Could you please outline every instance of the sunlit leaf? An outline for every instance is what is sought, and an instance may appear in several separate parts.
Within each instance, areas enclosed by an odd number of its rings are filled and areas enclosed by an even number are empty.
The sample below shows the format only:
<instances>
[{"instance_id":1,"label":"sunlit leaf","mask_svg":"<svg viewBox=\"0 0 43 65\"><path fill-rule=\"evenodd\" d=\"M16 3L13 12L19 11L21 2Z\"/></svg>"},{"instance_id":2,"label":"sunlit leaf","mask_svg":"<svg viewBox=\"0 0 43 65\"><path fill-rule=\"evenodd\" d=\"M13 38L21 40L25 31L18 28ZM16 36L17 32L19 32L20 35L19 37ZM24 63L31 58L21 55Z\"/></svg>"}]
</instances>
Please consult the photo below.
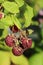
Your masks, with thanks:
<instances>
[{"instance_id":1,"label":"sunlit leaf","mask_svg":"<svg viewBox=\"0 0 43 65\"><path fill-rule=\"evenodd\" d=\"M28 30L29 34L33 34L31 33L35 32L31 29Z\"/></svg>"},{"instance_id":2,"label":"sunlit leaf","mask_svg":"<svg viewBox=\"0 0 43 65\"><path fill-rule=\"evenodd\" d=\"M0 21L0 29L4 29L5 27L3 23L3 22Z\"/></svg>"},{"instance_id":3,"label":"sunlit leaf","mask_svg":"<svg viewBox=\"0 0 43 65\"><path fill-rule=\"evenodd\" d=\"M3 24L4 25L8 26L13 25L13 22L10 16L6 16L6 17L1 20L1 21Z\"/></svg>"},{"instance_id":4,"label":"sunlit leaf","mask_svg":"<svg viewBox=\"0 0 43 65\"><path fill-rule=\"evenodd\" d=\"M28 60L27 61L26 57L22 56L24 55L18 56L14 56L11 52L11 61L16 64L19 65L29 65Z\"/></svg>"},{"instance_id":5,"label":"sunlit leaf","mask_svg":"<svg viewBox=\"0 0 43 65\"><path fill-rule=\"evenodd\" d=\"M6 1L2 4L5 9L11 13L18 13L19 12L19 8L17 4L14 2L13 2Z\"/></svg>"},{"instance_id":6,"label":"sunlit leaf","mask_svg":"<svg viewBox=\"0 0 43 65\"><path fill-rule=\"evenodd\" d=\"M10 65L10 58L8 57L10 57L8 52L2 51L0 51L0 65Z\"/></svg>"},{"instance_id":7,"label":"sunlit leaf","mask_svg":"<svg viewBox=\"0 0 43 65\"><path fill-rule=\"evenodd\" d=\"M30 26L30 25L32 22L33 12L33 8L31 8L31 7L27 5L26 8L26 10L24 14L25 18L25 23L24 27L26 27Z\"/></svg>"},{"instance_id":8,"label":"sunlit leaf","mask_svg":"<svg viewBox=\"0 0 43 65\"><path fill-rule=\"evenodd\" d=\"M21 29L21 24L19 20L16 16L12 16L12 20L15 25L20 29Z\"/></svg>"},{"instance_id":9,"label":"sunlit leaf","mask_svg":"<svg viewBox=\"0 0 43 65\"><path fill-rule=\"evenodd\" d=\"M22 0L15 0L15 1L18 5L20 7L24 5L24 1Z\"/></svg>"}]
</instances>

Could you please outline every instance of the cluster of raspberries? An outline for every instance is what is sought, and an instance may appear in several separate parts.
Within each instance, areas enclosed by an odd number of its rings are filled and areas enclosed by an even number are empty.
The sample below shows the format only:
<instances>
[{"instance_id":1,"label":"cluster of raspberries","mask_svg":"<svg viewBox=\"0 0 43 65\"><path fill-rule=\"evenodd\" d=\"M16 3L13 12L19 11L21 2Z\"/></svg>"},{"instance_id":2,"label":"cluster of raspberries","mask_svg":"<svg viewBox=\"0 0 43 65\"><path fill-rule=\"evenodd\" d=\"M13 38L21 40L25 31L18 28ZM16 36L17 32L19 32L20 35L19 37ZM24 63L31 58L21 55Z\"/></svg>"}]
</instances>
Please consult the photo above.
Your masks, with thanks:
<instances>
[{"instance_id":1,"label":"cluster of raspberries","mask_svg":"<svg viewBox=\"0 0 43 65\"><path fill-rule=\"evenodd\" d=\"M27 33L22 30L19 30L17 26L15 25L9 27L10 29L13 33L6 36L5 41L6 45L10 47L12 47L12 53L17 56L18 56L22 55L25 50L29 49L32 45L32 39L27 37L26 34Z\"/></svg>"}]
</instances>

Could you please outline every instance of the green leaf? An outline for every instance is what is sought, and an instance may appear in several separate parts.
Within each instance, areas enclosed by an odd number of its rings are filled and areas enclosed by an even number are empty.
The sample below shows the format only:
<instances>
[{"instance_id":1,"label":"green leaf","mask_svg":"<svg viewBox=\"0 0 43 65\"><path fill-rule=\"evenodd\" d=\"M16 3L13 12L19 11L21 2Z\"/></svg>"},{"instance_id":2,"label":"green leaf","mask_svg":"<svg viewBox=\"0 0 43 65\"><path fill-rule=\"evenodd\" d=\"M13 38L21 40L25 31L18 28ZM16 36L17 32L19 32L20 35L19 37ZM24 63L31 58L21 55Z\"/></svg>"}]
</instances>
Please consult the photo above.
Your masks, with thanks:
<instances>
[{"instance_id":1,"label":"green leaf","mask_svg":"<svg viewBox=\"0 0 43 65\"><path fill-rule=\"evenodd\" d=\"M32 57L31 56L29 60L30 64L31 65L43 65L43 53L41 52L42 53L38 53L34 55Z\"/></svg>"},{"instance_id":2,"label":"green leaf","mask_svg":"<svg viewBox=\"0 0 43 65\"><path fill-rule=\"evenodd\" d=\"M43 8L43 0L37 0L37 4L38 4L40 8Z\"/></svg>"},{"instance_id":3,"label":"green leaf","mask_svg":"<svg viewBox=\"0 0 43 65\"><path fill-rule=\"evenodd\" d=\"M43 9L43 0L37 0L37 1L33 9L34 11L35 17L37 15L40 9Z\"/></svg>"},{"instance_id":4,"label":"green leaf","mask_svg":"<svg viewBox=\"0 0 43 65\"><path fill-rule=\"evenodd\" d=\"M33 6L35 5L37 0L26 0L26 1L31 7L35 7Z\"/></svg>"},{"instance_id":5,"label":"green leaf","mask_svg":"<svg viewBox=\"0 0 43 65\"><path fill-rule=\"evenodd\" d=\"M5 9L11 13L18 13L19 12L19 8L17 4L14 2L13 2L6 1L2 4Z\"/></svg>"},{"instance_id":6,"label":"green leaf","mask_svg":"<svg viewBox=\"0 0 43 65\"><path fill-rule=\"evenodd\" d=\"M31 48L34 48L35 47L35 43L36 42L32 41L32 45Z\"/></svg>"},{"instance_id":7,"label":"green leaf","mask_svg":"<svg viewBox=\"0 0 43 65\"><path fill-rule=\"evenodd\" d=\"M19 20L16 16L12 16L12 20L15 25L20 29L21 29L21 24Z\"/></svg>"},{"instance_id":8,"label":"green leaf","mask_svg":"<svg viewBox=\"0 0 43 65\"><path fill-rule=\"evenodd\" d=\"M27 59L25 59L27 58L22 55L20 56L16 56L11 53L10 55L12 56L10 57L12 62L18 65L29 65L29 63Z\"/></svg>"},{"instance_id":9,"label":"green leaf","mask_svg":"<svg viewBox=\"0 0 43 65\"><path fill-rule=\"evenodd\" d=\"M37 21L32 21L32 25L37 25L38 27L39 23L38 21Z\"/></svg>"},{"instance_id":10,"label":"green leaf","mask_svg":"<svg viewBox=\"0 0 43 65\"><path fill-rule=\"evenodd\" d=\"M0 65L10 65L10 58L8 57L10 57L8 52L2 51L0 51Z\"/></svg>"},{"instance_id":11,"label":"green leaf","mask_svg":"<svg viewBox=\"0 0 43 65\"><path fill-rule=\"evenodd\" d=\"M7 15L8 15L9 12L5 9L4 10L4 14Z\"/></svg>"},{"instance_id":12,"label":"green leaf","mask_svg":"<svg viewBox=\"0 0 43 65\"><path fill-rule=\"evenodd\" d=\"M26 8L26 10L24 14L25 18L25 22L24 27L26 27L30 26L30 25L32 22L32 20L31 20L33 16L33 8L31 8L31 7L27 5Z\"/></svg>"},{"instance_id":13,"label":"green leaf","mask_svg":"<svg viewBox=\"0 0 43 65\"><path fill-rule=\"evenodd\" d=\"M0 49L3 51L9 51L7 52L11 51L11 48L6 45L5 46L5 42L1 42L0 40Z\"/></svg>"},{"instance_id":14,"label":"green leaf","mask_svg":"<svg viewBox=\"0 0 43 65\"><path fill-rule=\"evenodd\" d=\"M4 0L0 0L0 3L4 2Z\"/></svg>"},{"instance_id":15,"label":"green leaf","mask_svg":"<svg viewBox=\"0 0 43 65\"><path fill-rule=\"evenodd\" d=\"M8 34L8 30L7 26L4 30L2 35L1 38L5 38L9 33Z\"/></svg>"},{"instance_id":16,"label":"green leaf","mask_svg":"<svg viewBox=\"0 0 43 65\"><path fill-rule=\"evenodd\" d=\"M29 34L33 34L31 33L35 32L31 29L28 30Z\"/></svg>"},{"instance_id":17,"label":"green leaf","mask_svg":"<svg viewBox=\"0 0 43 65\"><path fill-rule=\"evenodd\" d=\"M1 22L6 26L14 25L13 24L13 22L10 16L6 16L5 18L1 19Z\"/></svg>"},{"instance_id":18,"label":"green leaf","mask_svg":"<svg viewBox=\"0 0 43 65\"><path fill-rule=\"evenodd\" d=\"M5 28L4 24L0 21L0 29L4 29Z\"/></svg>"},{"instance_id":19,"label":"green leaf","mask_svg":"<svg viewBox=\"0 0 43 65\"><path fill-rule=\"evenodd\" d=\"M40 9L40 7L36 2L36 4L33 8L34 15L36 16L38 13Z\"/></svg>"},{"instance_id":20,"label":"green leaf","mask_svg":"<svg viewBox=\"0 0 43 65\"><path fill-rule=\"evenodd\" d=\"M22 0L15 0L15 1L18 5L20 7L24 5L24 1Z\"/></svg>"}]
</instances>

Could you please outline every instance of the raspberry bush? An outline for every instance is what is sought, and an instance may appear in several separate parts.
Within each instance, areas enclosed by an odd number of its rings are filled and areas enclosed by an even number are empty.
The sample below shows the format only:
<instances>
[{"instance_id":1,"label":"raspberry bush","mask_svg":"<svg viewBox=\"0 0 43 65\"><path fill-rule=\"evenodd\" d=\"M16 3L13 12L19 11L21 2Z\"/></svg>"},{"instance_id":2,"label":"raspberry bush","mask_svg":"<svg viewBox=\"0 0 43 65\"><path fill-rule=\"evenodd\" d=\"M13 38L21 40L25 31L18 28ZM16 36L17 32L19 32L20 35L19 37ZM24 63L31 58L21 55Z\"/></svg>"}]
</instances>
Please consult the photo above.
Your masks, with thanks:
<instances>
[{"instance_id":1,"label":"raspberry bush","mask_svg":"<svg viewBox=\"0 0 43 65\"><path fill-rule=\"evenodd\" d=\"M43 63L43 58L42 60L43 54L43 0L0 0L0 65L42 65Z\"/></svg>"}]
</instances>

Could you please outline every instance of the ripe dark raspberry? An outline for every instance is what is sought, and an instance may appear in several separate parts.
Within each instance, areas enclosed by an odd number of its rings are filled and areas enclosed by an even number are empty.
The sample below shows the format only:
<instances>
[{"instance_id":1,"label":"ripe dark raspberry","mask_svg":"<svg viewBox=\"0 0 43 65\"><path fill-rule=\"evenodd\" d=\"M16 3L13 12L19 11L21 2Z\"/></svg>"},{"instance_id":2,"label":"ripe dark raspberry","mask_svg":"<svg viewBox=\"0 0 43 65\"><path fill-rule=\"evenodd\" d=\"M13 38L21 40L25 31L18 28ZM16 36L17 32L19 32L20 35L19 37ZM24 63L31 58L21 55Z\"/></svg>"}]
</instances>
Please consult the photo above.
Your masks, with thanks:
<instances>
[{"instance_id":1,"label":"ripe dark raspberry","mask_svg":"<svg viewBox=\"0 0 43 65\"><path fill-rule=\"evenodd\" d=\"M22 42L26 39L23 37L20 39L21 41Z\"/></svg>"},{"instance_id":2,"label":"ripe dark raspberry","mask_svg":"<svg viewBox=\"0 0 43 65\"><path fill-rule=\"evenodd\" d=\"M32 40L30 39L22 38L22 40L21 40L23 48L26 49L30 48L32 44Z\"/></svg>"},{"instance_id":3,"label":"ripe dark raspberry","mask_svg":"<svg viewBox=\"0 0 43 65\"><path fill-rule=\"evenodd\" d=\"M15 56L19 56L23 54L23 49L21 47L17 46L15 46L14 48L13 46L12 52Z\"/></svg>"},{"instance_id":4,"label":"ripe dark raspberry","mask_svg":"<svg viewBox=\"0 0 43 65\"><path fill-rule=\"evenodd\" d=\"M6 45L10 47L12 47L14 44L13 37L9 35L5 38Z\"/></svg>"},{"instance_id":5,"label":"ripe dark raspberry","mask_svg":"<svg viewBox=\"0 0 43 65\"><path fill-rule=\"evenodd\" d=\"M0 12L0 18L1 20L4 16L4 13Z\"/></svg>"},{"instance_id":6,"label":"ripe dark raspberry","mask_svg":"<svg viewBox=\"0 0 43 65\"><path fill-rule=\"evenodd\" d=\"M19 29L18 28L16 25L12 25L14 26L10 26L10 30L14 33L18 32Z\"/></svg>"}]
</instances>

